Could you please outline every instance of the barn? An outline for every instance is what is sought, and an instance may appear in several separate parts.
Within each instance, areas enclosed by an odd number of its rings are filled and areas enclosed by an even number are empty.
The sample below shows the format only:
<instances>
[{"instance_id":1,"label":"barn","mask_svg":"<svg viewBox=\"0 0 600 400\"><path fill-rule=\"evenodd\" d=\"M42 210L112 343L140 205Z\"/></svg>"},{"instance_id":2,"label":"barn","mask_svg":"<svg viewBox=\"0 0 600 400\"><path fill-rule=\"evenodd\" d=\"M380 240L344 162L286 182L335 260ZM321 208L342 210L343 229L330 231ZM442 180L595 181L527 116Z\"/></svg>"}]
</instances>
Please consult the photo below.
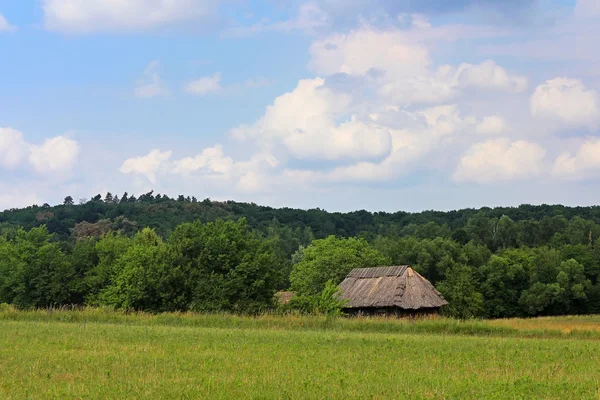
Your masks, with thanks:
<instances>
[{"instance_id":1,"label":"barn","mask_svg":"<svg viewBox=\"0 0 600 400\"><path fill-rule=\"evenodd\" d=\"M411 316L435 314L439 313L441 307L449 304L430 282L407 265L399 266L368 268L359 268L352 270L340 285L340 299L345 300L346 304L343 311L351 315L374 315Z\"/></svg>"}]
</instances>

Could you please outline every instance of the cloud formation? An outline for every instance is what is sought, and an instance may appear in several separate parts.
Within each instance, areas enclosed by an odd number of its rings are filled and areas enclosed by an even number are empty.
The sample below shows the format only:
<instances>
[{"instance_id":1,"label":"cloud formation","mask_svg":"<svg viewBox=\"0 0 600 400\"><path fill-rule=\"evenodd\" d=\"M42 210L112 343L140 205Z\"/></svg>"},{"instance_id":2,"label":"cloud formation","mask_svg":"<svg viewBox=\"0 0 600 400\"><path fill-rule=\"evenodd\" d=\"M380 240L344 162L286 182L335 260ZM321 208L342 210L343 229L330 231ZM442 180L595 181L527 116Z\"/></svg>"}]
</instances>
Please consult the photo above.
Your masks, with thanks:
<instances>
[{"instance_id":1,"label":"cloud formation","mask_svg":"<svg viewBox=\"0 0 600 400\"><path fill-rule=\"evenodd\" d=\"M459 182L473 182L483 184L489 184L498 182L532 178L540 175L543 171L543 162L546 152L540 145L523 140L511 142L507 137L473 144L461 158L458 166L454 173L453 178Z\"/></svg>"},{"instance_id":2,"label":"cloud formation","mask_svg":"<svg viewBox=\"0 0 600 400\"><path fill-rule=\"evenodd\" d=\"M164 162L168 161L170 159L172 152L170 151L161 152L160 150L156 149L151 151L147 155L126 159L120 168L120 172L127 174L136 174L145 176L151 183L156 184L157 182L156 175L160 170Z\"/></svg>"},{"instance_id":3,"label":"cloud formation","mask_svg":"<svg viewBox=\"0 0 600 400\"><path fill-rule=\"evenodd\" d=\"M597 177L600 172L600 138L588 138L580 147L575 154L565 152L558 156L554 164L553 172L556 177L573 180L581 180L588 179L595 176Z\"/></svg>"},{"instance_id":4,"label":"cloud formation","mask_svg":"<svg viewBox=\"0 0 600 400\"><path fill-rule=\"evenodd\" d=\"M135 96L141 98L150 98L167 95L169 92L167 88L161 79L158 71L159 65L158 61L154 60L149 63L136 85L134 92Z\"/></svg>"},{"instance_id":5,"label":"cloud formation","mask_svg":"<svg viewBox=\"0 0 600 400\"><path fill-rule=\"evenodd\" d=\"M214 94L218 93L222 91L221 80L221 74L217 72L211 76L205 76L187 83L184 88L186 92L195 95L202 96L210 94Z\"/></svg>"},{"instance_id":6,"label":"cloud formation","mask_svg":"<svg viewBox=\"0 0 600 400\"><path fill-rule=\"evenodd\" d=\"M586 88L580 80L565 78L555 78L544 83L538 86L535 91L530 100L531 112L534 117L562 123L567 126L595 128L600 124L600 95L597 91Z\"/></svg>"},{"instance_id":7,"label":"cloud formation","mask_svg":"<svg viewBox=\"0 0 600 400\"><path fill-rule=\"evenodd\" d=\"M50 139L46 139L41 145L32 145L29 157L29 161L33 167L38 173L43 174L60 173L69 171L74 164L79 154L80 149L79 145L76 141L65 136L58 136Z\"/></svg>"},{"instance_id":8,"label":"cloud formation","mask_svg":"<svg viewBox=\"0 0 600 400\"><path fill-rule=\"evenodd\" d=\"M267 169L271 169L278 165L278 159L267 153L256 154L246 161L236 161L225 155L221 144L213 147L205 148L197 155L176 160L171 160L172 151L151 150L147 155L126 159L119 170L123 173L138 176L143 176L154 185L159 184L159 177L192 179L196 182L200 181L211 182L218 186L229 186L234 185L238 190L252 192L263 189L268 183L262 172Z\"/></svg>"},{"instance_id":9,"label":"cloud formation","mask_svg":"<svg viewBox=\"0 0 600 400\"><path fill-rule=\"evenodd\" d=\"M484 117L482 121L476 126L476 132L480 134L487 135L497 135L505 133L511 131L510 127L508 123L505 119L497 115L493 115Z\"/></svg>"},{"instance_id":10,"label":"cloud formation","mask_svg":"<svg viewBox=\"0 0 600 400\"><path fill-rule=\"evenodd\" d=\"M352 100L350 96L342 93L336 93L325 86L325 79L316 78L301 80L293 91L277 97L272 105L268 107L263 117L250 126L242 126L233 130L233 136L242 140L255 140L267 147L274 145L282 145L290 154L299 159L319 159L332 160L343 159L378 158L387 155L391 148L391 138L388 130L371 121L362 119L354 115L347 116L349 106Z\"/></svg>"},{"instance_id":11,"label":"cloud formation","mask_svg":"<svg viewBox=\"0 0 600 400\"><path fill-rule=\"evenodd\" d=\"M22 133L12 128L0 128L0 166L11 169L17 167L21 162L28 150L29 145L24 141Z\"/></svg>"},{"instance_id":12,"label":"cloud formation","mask_svg":"<svg viewBox=\"0 0 600 400\"><path fill-rule=\"evenodd\" d=\"M0 13L0 33L3 32L13 32L17 30L17 28L9 23L2 13Z\"/></svg>"},{"instance_id":13,"label":"cloud formation","mask_svg":"<svg viewBox=\"0 0 600 400\"><path fill-rule=\"evenodd\" d=\"M96 32L125 32L144 31L192 23L201 23L213 19L217 13L218 0L66 0L43 0L43 8L45 25L48 30L77 34L82 34Z\"/></svg>"},{"instance_id":14,"label":"cloud formation","mask_svg":"<svg viewBox=\"0 0 600 400\"><path fill-rule=\"evenodd\" d=\"M80 149L78 142L64 135L46 139L41 145L31 144L25 141L21 132L11 128L0 128L0 167L14 169L23 166L23 162L27 160L30 166L39 174L45 175L56 173L64 173L70 171L77 159Z\"/></svg>"}]
</instances>

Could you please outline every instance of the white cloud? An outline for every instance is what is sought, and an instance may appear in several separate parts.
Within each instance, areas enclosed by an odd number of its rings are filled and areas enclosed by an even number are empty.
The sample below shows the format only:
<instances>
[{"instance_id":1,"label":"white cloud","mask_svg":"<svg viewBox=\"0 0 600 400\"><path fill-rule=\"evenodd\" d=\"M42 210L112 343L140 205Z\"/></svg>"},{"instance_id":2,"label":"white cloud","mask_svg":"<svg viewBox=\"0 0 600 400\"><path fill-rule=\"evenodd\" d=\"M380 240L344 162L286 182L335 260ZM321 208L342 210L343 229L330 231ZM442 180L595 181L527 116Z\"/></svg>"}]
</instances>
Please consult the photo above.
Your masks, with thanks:
<instances>
[{"instance_id":1,"label":"white cloud","mask_svg":"<svg viewBox=\"0 0 600 400\"><path fill-rule=\"evenodd\" d=\"M35 204L40 205L44 202L35 194L30 192L26 192L16 191L10 188L2 188L0 195L0 212L7 209L14 208L18 208L27 207Z\"/></svg>"},{"instance_id":2,"label":"white cloud","mask_svg":"<svg viewBox=\"0 0 600 400\"><path fill-rule=\"evenodd\" d=\"M150 98L169 94L168 90L162 81L158 72L159 63L157 60L150 62L143 72L142 77L138 81L134 92L137 97L144 98Z\"/></svg>"},{"instance_id":3,"label":"white cloud","mask_svg":"<svg viewBox=\"0 0 600 400\"><path fill-rule=\"evenodd\" d=\"M476 132L480 134L487 135L496 135L505 133L510 131L510 127L505 119L497 115L485 116L482 121L476 126Z\"/></svg>"},{"instance_id":4,"label":"white cloud","mask_svg":"<svg viewBox=\"0 0 600 400\"><path fill-rule=\"evenodd\" d=\"M172 152L170 151L162 152L159 150L155 149L145 156L132 158L125 160L120 169L120 172L127 174L137 174L145 176L152 183L156 183L156 175L166 162L170 159Z\"/></svg>"},{"instance_id":5,"label":"white cloud","mask_svg":"<svg viewBox=\"0 0 600 400\"><path fill-rule=\"evenodd\" d=\"M278 160L273 156L267 153L258 153L246 161L236 161L225 155L221 145L216 145L203 150L195 156L171 161L171 151L152 150L147 156L136 157L125 160L120 170L123 174L140 175L145 177L153 184L158 184L158 177L168 177L168 181L175 177L193 179L196 183L202 180L209 181L221 186L234 187L242 191L256 191L264 188L269 182L264 172L278 166Z\"/></svg>"},{"instance_id":6,"label":"white cloud","mask_svg":"<svg viewBox=\"0 0 600 400\"><path fill-rule=\"evenodd\" d=\"M328 16L315 2L309 2L300 5L296 16L288 20L274 22L264 18L250 26L240 26L230 29L225 32L225 36L233 37L242 36L246 36L263 32L280 32L303 31L307 33L311 33L320 28L326 27L329 23Z\"/></svg>"},{"instance_id":7,"label":"white cloud","mask_svg":"<svg viewBox=\"0 0 600 400\"><path fill-rule=\"evenodd\" d=\"M462 64L459 68L458 80L461 86L465 88L481 88L506 91L516 93L526 90L528 83L527 77L511 74L491 60L487 60L478 65Z\"/></svg>"},{"instance_id":8,"label":"white cloud","mask_svg":"<svg viewBox=\"0 0 600 400\"><path fill-rule=\"evenodd\" d=\"M333 160L347 158L375 158L385 156L391 150L391 138L388 130L370 121L366 121L352 115L340 123L335 123L347 114L351 99L348 95L336 93L325 87L325 80L318 78L302 80L294 90L276 98L273 105L268 107L263 117L251 126L243 126L232 130L233 135L239 139L254 139L269 145L276 144L283 145L291 155L299 159L322 159Z\"/></svg>"},{"instance_id":9,"label":"white cloud","mask_svg":"<svg viewBox=\"0 0 600 400\"><path fill-rule=\"evenodd\" d=\"M470 118L463 119L455 105L445 105L420 110L415 112L408 112L393 108L371 116L378 120L390 122L399 121L412 129L390 129L392 148L388 156L379 162L359 161L353 164L340 166L328 171L290 170L284 171L284 176L295 181L308 182L329 182L384 181L391 180L410 173L422 165L427 156L447 144L453 143L458 133L470 127L471 123Z\"/></svg>"},{"instance_id":10,"label":"white cloud","mask_svg":"<svg viewBox=\"0 0 600 400\"><path fill-rule=\"evenodd\" d=\"M594 130L600 123L600 95L597 91L586 88L580 80L565 78L555 78L544 83L538 86L535 91L530 100L531 113L534 117L562 123L568 126L581 127L587 127Z\"/></svg>"},{"instance_id":11,"label":"white cloud","mask_svg":"<svg viewBox=\"0 0 600 400\"><path fill-rule=\"evenodd\" d=\"M217 12L218 0L43 0L43 6L45 25L48 30L70 33L113 32L141 31L187 23L198 23L207 22L215 16Z\"/></svg>"},{"instance_id":12,"label":"white cloud","mask_svg":"<svg viewBox=\"0 0 600 400\"><path fill-rule=\"evenodd\" d=\"M0 32L13 32L17 30L17 28L9 23L3 15L4 14L0 13Z\"/></svg>"},{"instance_id":13,"label":"white cloud","mask_svg":"<svg viewBox=\"0 0 600 400\"><path fill-rule=\"evenodd\" d=\"M600 138L591 138L584 142L574 155L570 153L566 152L558 156L554 164L553 172L555 176L566 179L579 180L595 177L596 178L600 177Z\"/></svg>"},{"instance_id":14,"label":"white cloud","mask_svg":"<svg viewBox=\"0 0 600 400\"><path fill-rule=\"evenodd\" d=\"M12 128L0 128L0 167L9 168L11 169L23 166L24 160L28 160L29 163L37 173L45 175L55 173L66 172L72 167L76 160L80 150L79 145L76 141L65 136L59 136L47 139L40 145L31 144L24 140L22 133Z\"/></svg>"},{"instance_id":15,"label":"white cloud","mask_svg":"<svg viewBox=\"0 0 600 400\"><path fill-rule=\"evenodd\" d=\"M437 28L432 28L424 21L412 17L412 27L408 30L393 29L381 30L366 26L346 34L334 34L315 40L310 47L311 60L310 65L319 75L328 76L341 73L365 78L369 85L375 86L379 95L397 105L410 105L446 102L471 89L480 89L516 93L524 91L528 85L526 77L510 73L490 59L476 65L464 63L456 67L445 64L433 69L429 50L421 36L437 35Z\"/></svg>"},{"instance_id":16,"label":"white cloud","mask_svg":"<svg viewBox=\"0 0 600 400\"><path fill-rule=\"evenodd\" d=\"M29 145L24 141L22 133L12 128L0 128L0 166L7 168L14 168L18 166L29 149Z\"/></svg>"},{"instance_id":17,"label":"white cloud","mask_svg":"<svg viewBox=\"0 0 600 400\"><path fill-rule=\"evenodd\" d=\"M221 77L220 73L216 73L211 76L207 76L188 82L185 86L185 91L191 94L202 96L204 95L213 94L219 93L222 89L221 84Z\"/></svg>"},{"instance_id":18,"label":"white cloud","mask_svg":"<svg viewBox=\"0 0 600 400\"><path fill-rule=\"evenodd\" d=\"M406 33L400 30L380 31L367 27L347 34L336 34L314 41L310 47L311 60L310 65L319 75L332 75L338 73L344 73L354 75L363 75L374 69L384 71L389 78L419 75L431 62L428 50L425 46L410 40Z\"/></svg>"},{"instance_id":19,"label":"white cloud","mask_svg":"<svg viewBox=\"0 0 600 400\"><path fill-rule=\"evenodd\" d=\"M44 174L60 172L66 172L72 167L76 160L80 150L79 145L76 141L63 135L45 140L42 145L36 145L32 146L29 158L30 163L38 173Z\"/></svg>"},{"instance_id":20,"label":"white cloud","mask_svg":"<svg viewBox=\"0 0 600 400\"><path fill-rule=\"evenodd\" d=\"M188 157L174 162L173 173L189 174L200 170L205 169L211 172L223 173L224 174L229 172L233 169L234 161L229 157L225 157L222 147L223 146L217 145L213 147L206 148L199 154L194 157Z\"/></svg>"},{"instance_id":21,"label":"white cloud","mask_svg":"<svg viewBox=\"0 0 600 400\"><path fill-rule=\"evenodd\" d=\"M543 161L546 153L544 149L537 144L521 140L513 142L506 138L502 138L479 143L473 144L462 157L453 175L454 180L461 182L474 182L482 184L487 184L497 182L531 178L541 175L543 168Z\"/></svg>"}]
</instances>

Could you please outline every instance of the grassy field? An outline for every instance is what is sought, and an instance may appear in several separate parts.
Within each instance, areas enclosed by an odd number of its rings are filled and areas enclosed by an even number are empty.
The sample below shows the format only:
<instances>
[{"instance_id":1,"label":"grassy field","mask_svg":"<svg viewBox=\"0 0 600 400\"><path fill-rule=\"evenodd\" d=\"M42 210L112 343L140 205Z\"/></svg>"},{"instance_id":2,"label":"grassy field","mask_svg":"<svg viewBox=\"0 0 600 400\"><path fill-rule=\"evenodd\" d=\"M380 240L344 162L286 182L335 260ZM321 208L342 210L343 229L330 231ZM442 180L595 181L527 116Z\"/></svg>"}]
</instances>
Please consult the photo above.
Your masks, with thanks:
<instances>
[{"instance_id":1,"label":"grassy field","mask_svg":"<svg viewBox=\"0 0 600 400\"><path fill-rule=\"evenodd\" d=\"M507 398L514 399L600 399L600 335L597 329L600 317L580 317L573 320L573 329L565 331L569 318L459 323L451 320L400 321L378 320L328 320L324 318L291 316L266 316L257 318L213 315L129 315L99 310L49 312L45 311L24 312L0 310L0 399L92 398L173 399L186 398L223 399L327 399L331 398L358 399L420 398L425 399Z\"/></svg>"}]
</instances>

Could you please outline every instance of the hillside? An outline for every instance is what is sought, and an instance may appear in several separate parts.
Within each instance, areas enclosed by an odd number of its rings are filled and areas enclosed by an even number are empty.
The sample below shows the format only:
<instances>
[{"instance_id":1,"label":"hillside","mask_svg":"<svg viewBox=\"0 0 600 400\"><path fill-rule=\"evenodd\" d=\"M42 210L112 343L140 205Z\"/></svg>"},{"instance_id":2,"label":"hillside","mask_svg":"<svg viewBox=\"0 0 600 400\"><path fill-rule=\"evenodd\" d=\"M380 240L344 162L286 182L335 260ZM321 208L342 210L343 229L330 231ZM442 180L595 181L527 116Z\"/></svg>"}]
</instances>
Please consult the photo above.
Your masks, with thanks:
<instances>
[{"instance_id":1,"label":"hillside","mask_svg":"<svg viewBox=\"0 0 600 400\"><path fill-rule=\"evenodd\" d=\"M494 227L488 227L489 223L506 216L516 225L511 228L515 237L509 239L513 245L522 244L537 246L546 244L557 234L563 234L568 230L573 235L578 228L584 229L579 236L585 242L591 229L594 238L600 235L600 206L584 207L568 207L560 205L550 205L465 209L445 212L439 211L426 211L415 213L399 211L393 213L360 211L344 213L326 211L318 208L307 210L269 207L232 201L218 202L207 199L199 201L192 197L179 196L176 200L150 192L137 198L124 194L120 200L109 193L103 198L99 195L82 204L74 204L69 196L61 206L35 205L21 209L13 209L0 212L0 231L15 227L29 228L46 225L49 231L62 239L78 234L77 227L81 228L80 234L104 232L111 229L132 233L145 227L154 228L160 235L165 236L181 223L195 221L210 222L219 219L234 219L245 218L251 227L265 233L273 226L284 226L293 230L309 230L315 238L322 238L332 235L347 237L362 236L370 239L377 235L390 236L416 236L422 238L444 236L451 236L460 242L465 242L471 239L479 239L493 246L494 237ZM581 219L588 221L583 225Z\"/></svg>"},{"instance_id":2,"label":"hillside","mask_svg":"<svg viewBox=\"0 0 600 400\"><path fill-rule=\"evenodd\" d=\"M347 213L331 213L324 210L275 209L248 203L200 201L182 196L175 200L149 193L138 198L123 195L119 201L109 194L77 205L68 196L61 206L42 205L0 212L0 301L25 308L65 305L90 305L149 311L219 311L252 312L274 308L273 295L276 290L293 289L298 295L297 308L305 312L315 312L333 306L326 302L347 273L355 267L408 264L436 286L450 304L444 312L459 318L482 317L494 318L503 317L600 313L600 207L530 206L471 209L447 212L391 213L359 211Z\"/></svg>"}]
</instances>

